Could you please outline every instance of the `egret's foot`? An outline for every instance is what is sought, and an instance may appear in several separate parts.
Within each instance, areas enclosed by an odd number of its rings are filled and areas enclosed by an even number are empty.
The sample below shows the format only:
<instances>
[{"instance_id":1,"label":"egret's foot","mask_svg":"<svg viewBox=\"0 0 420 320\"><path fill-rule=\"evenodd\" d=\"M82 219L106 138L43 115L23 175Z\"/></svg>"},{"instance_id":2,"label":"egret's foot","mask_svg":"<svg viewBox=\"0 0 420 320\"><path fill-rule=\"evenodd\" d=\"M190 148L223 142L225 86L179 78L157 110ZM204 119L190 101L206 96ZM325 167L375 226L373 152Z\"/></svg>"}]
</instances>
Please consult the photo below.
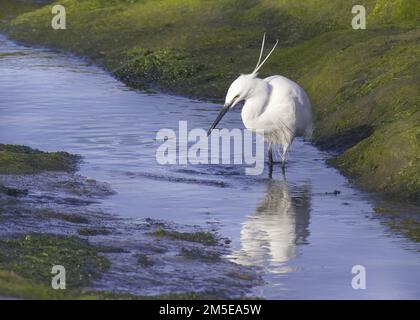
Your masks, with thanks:
<instances>
[{"instance_id":1,"label":"egret's foot","mask_svg":"<svg viewBox=\"0 0 420 320\"><path fill-rule=\"evenodd\" d=\"M269 164L268 171L268 178L271 179L272 179L273 169L273 164Z\"/></svg>"},{"instance_id":2,"label":"egret's foot","mask_svg":"<svg viewBox=\"0 0 420 320\"><path fill-rule=\"evenodd\" d=\"M285 162L277 161L279 162L274 162L272 163L268 162L268 178L271 179L272 179L273 173L274 164L281 164L282 174L284 178L286 175L286 164Z\"/></svg>"},{"instance_id":3,"label":"egret's foot","mask_svg":"<svg viewBox=\"0 0 420 320\"><path fill-rule=\"evenodd\" d=\"M287 162L288 161L280 161L282 160L270 162L268 159L265 163L270 164L276 165L279 164L282 166L286 166Z\"/></svg>"},{"instance_id":4,"label":"egret's foot","mask_svg":"<svg viewBox=\"0 0 420 320\"><path fill-rule=\"evenodd\" d=\"M267 160L266 163L269 164L275 165L276 164L282 164L282 161L274 161L270 162L270 160Z\"/></svg>"}]
</instances>

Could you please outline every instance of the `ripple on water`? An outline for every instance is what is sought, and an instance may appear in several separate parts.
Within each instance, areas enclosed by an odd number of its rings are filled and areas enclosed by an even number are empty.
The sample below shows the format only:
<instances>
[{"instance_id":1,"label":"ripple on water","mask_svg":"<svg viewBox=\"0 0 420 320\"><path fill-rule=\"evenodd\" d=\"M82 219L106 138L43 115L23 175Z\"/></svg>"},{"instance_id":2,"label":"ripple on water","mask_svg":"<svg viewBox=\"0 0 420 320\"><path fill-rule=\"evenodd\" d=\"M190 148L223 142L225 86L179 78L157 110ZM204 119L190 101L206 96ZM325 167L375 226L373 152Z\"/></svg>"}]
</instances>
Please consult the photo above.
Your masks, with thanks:
<instances>
[{"instance_id":1,"label":"ripple on water","mask_svg":"<svg viewBox=\"0 0 420 320\"><path fill-rule=\"evenodd\" d=\"M225 253L232 261L262 269L265 284L255 289L256 295L273 298L418 298L420 294L420 257L414 243L401 236L405 230L388 223L384 213L375 213L374 208L388 206L355 189L334 169L327 166L324 161L329 155L300 140L294 142L287 166L286 177L282 176L280 166L274 166L273 180L267 179L267 167L262 176L245 176L243 165L159 166L156 161L156 132L163 128L178 130L178 121L188 120L188 128L208 128L220 109L219 105L160 94L148 94L127 88L102 70L70 55L20 46L0 37L0 54L7 53L7 57L0 58L0 136L3 143L24 144L46 150L63 150L83 155L85 160L81 167L81 174L97 180L109 182L116 193L89 206L112 211L128 219L143 219L149 217L178 223L204 226L210 223L219 233L232 239L232 252ZM144 273L158 278L149 281L151 291L161 275L173 287L184 284L187 288L205 286L204 269L197 268L189 275L182 276L183 260L173 251L173 263L160 274L153 269ZM351 286L351 267L356 264L367 266L369 291L353 290ZM239 110L228 114L220 125L227 128L242 127ZM140 226L129 224L118 236L119 244L124 245L124 234L129 238ZM230 282L223 277L217 280L217 272L222 272L222 266L209 273L213 283ZM106 279L116 286L123 269L118 269ZM131 264L136 258L129 255L121 260ZM129 270L133 274L141 274L140 270ZM125 281L120 287L125 288L130 284ZM400 204L396 212L403 210ZM129 240L131 246L137 242ZM411 212L419 212L415 207Z\"/></svg>"}]
</instances>

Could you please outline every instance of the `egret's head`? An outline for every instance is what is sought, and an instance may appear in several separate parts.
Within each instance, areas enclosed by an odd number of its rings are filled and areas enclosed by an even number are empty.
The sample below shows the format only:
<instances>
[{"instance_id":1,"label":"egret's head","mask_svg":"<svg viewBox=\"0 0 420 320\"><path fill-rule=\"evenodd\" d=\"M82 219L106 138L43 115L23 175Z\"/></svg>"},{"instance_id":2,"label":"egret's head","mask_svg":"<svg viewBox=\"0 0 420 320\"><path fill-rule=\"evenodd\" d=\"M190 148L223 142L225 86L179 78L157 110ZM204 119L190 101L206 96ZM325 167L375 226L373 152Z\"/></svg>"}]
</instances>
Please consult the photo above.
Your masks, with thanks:
<instances>
[{"instance_id":1,"label":"egret's head","mask_svg":"<svg viewBox=\"0 0 420 320\"><path fill-rule=\"evenodd\" d=\"M257 77L256 73L245 75L240 75L230 86L227 94L225 99L225 103L219 114L216 119L213 123L208 131L208 136L228 111L232 109L240 102L247 99L253 87L253 80Z\"/></svg>"},{"instance_id":2,"label":"egret's head","mask_svg":"<svg viewBox=\"0 0 420 320\"><path fill-rule=\"evenodd\" d=\"M257 76L257 74L254 73L246 75L242 74L234 81L233 81L228 90L225 100L225 107L232 109L240 102L247 99L254 86L254 80Z\"/></svg>"},{"instance_id":3,"label":"egret's head","mask_svg":"<svg viewBox=\"0 0 420 320\"><path fill-rule=\"evenodd\" d=\"M217 125L226 113L231 109L232 109L240 102L247 99L252 93L255 88L257 73L258 71L264 64L273 52L276 47L278 43L278 39L273 48L268 54L265 59L261 63L262 55L264 50L265 38L265 33L264 35L259 58L256 66L254 70L251 74L241 75L234 81L229 88L228 92L226 96L224 106L215 120L208 131L209 136L211 132Z\"/></svg>"}]
</instances>

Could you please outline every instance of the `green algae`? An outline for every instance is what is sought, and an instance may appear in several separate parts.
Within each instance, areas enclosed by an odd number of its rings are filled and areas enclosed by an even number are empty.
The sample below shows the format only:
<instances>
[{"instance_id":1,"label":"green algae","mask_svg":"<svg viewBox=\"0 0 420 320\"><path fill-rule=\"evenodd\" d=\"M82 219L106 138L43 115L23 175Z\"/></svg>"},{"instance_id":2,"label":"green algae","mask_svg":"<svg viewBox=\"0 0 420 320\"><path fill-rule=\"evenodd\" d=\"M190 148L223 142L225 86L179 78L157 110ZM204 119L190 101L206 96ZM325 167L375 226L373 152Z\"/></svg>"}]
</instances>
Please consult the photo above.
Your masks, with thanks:
<instances>
[{"instance_id":1,"label":"green algae","mask_svg":"<svg viewBox=\"0 0 420 320\"><path fill-rule=\"evenodd\" d=\"M66 271L66 286L71 291L86 286L93 280L97 278L110 267L109 262L105 257L99 255L97 249L86 241L73 236L63 236L44 234L29 234L16 239L6 239L0 240L0 270L6 270L14 273L24 279L43 286L49 286L52 278L51 272L53 265L61 265L65 267Z\"/></svg>"},{"instance_id":2,"label":"green algae","mask_svg":"<svg viewBox=\"0 0 420 320\"><path fill-rule=\"evenodd\" d=\"M410 219L406 218L399 221L392 221L388 223L391 229L395 231L403 234L407 237L413 241L418 242L420 242L420 222Z\"/></svg>"},{"instance_id":3,"label":"green algae","mask_svg":"<svg viewBox=\"0 0 420 320\"><path fill-rule=\"evenodd\" d=\"M101 247L92 246L86 241L76 237L61 236L41 234L29 234L18 239L0 240L0 295L9 297L29 299L73 299L96 300L197 300L220 299L224 297L204 292L171 292L150 296L134 295L121 292L87 290L83 289L109 268L109 262L103 257L98 254L103 251ZM52 266L58 264L65 266L66 270L67 290L53 290L50 285L52 276L51 271ZM153 266L153 262L148 256L141 254L138 258L138 263L143 267Z\"/></svg>"},{"instance_id":4,"label":"green algae","mask_svg":"<svg viewBox=\"0 0 420 320\"><path fill-rule=\"evenodd\" d=\"M183 293L173 292L150 296L137 296L122 292L99 291L89 290L72 291L68 290L52 290L50 286L34 283L19 276L13 272L0 270L0 293L2 296L16 298L28 299L53 300L111 300L207 300L220 299L224 298L210 293L190 292Z\"/></svg>"},{"instance_id":5,"label":"green algae","mask_svg":"<svg viewBox=\"0 0 420 320\"><path fill-rule=\"evenodd\" d=\"M255 276L253 274L245 272L231 272L227 275L229 276L236 279L247 281L251 281L255 279Z\"/></svg>"},{"instance_id":6,"label":"green algae","mask_svg":"<svg viewBox=\"0 0 420 320\"><path fill-rule=\"evenodd\" d=\"M213 234L209 232L197 231L199 232L181 232L169 230L159 228L149 234L158 237L163 237L168 238L174 240L180 240L200 243L206 245L213 245L217 244L217 240Z\"/></svg>"},{"instance_id":7,"label":"green algae","mask_svg":"<svg viewBox=\"0 0 420 320\"><path fill-rule=\"evenodd\" d=\"M42 210L39 214L42 218L49 219L53 219L60 220L76 224L88 224L90 220L83 216L75 214L71 214L60 212L53 211L49 210Z\"/></svg>"},{"instance_id":8,"label":"green algae","mask_svg":"<svg viewBox=\"0 0 420 320\"><path fill-rule=\"evenodd\" d=\"M216 252L205 250L204 250L197 248L187 248L183 247L181 250L180 255L189 259L196 259L205 261L210 262L216 262L220 260L220 255Z\"/></svg>"},{"instance_id":9,"label":"green algae","mask_svg":"<svg viewBox=\"0 0 420 320\"><path fill-rule=\"evenodd\" d=\"M71 291L61 290L53 290L50 286L43 284L38 284L28 280L21 277L15 273L10 271L0 270L0 294L3 296L16 298L31 299L71 299L76 297L69 292Z\"/></svg>"},{"instance_id":10,"label":"green algae","mask_svg":"<svg viewBox=\"0 0 420 320\"><path fill-rule=\"evenodd\" d=\"M154 262L145 254L139 254L137 258L137 262L140 266L145 267L149 267L154 265Z\"/></svg>"},{"instance_id":11,"label":"green algae","mask_svg":"<svg viewBox=\"0 0 420 320\"><path fill-rule=\"evenodd\" d=\"M135 87L146 88L151 84L157 84L166 87L172 84L195 75L200 71L201 66L190 66L186 53L180 50L168 49L160 49L155 51L138 48L134 48L127 52L127 63L122 67L114 72L123 81Z\"/></svg>"},{"instance_id":12,"label":"green algae","mask_svg":"<svg viewBox=\"0 0 420 320\"><path fill-rule=\"evenodd\" d=\"M393 202L393 206L389 207L386 203L376 207L374 209L375 214L380 217L383 224L390 228L394 232L398 233L411 240L418 243L420 242L420 223L417 208L412 206L407 206L407 204L401 203Z\"/></svg>"},{"instance_id":13,"label":"green algae","mask_svg":"<svg viewBox=\"0 0 420 320\"><path fill-rule=\"evenodd\" d=\"M77 156L64 152L45 152L24 146L10 145L0 144L0 174L28 174L37 173L45 171L61 171L72 172L77 169L77 164L80 158Z\"/></svg>"}]
</instances>

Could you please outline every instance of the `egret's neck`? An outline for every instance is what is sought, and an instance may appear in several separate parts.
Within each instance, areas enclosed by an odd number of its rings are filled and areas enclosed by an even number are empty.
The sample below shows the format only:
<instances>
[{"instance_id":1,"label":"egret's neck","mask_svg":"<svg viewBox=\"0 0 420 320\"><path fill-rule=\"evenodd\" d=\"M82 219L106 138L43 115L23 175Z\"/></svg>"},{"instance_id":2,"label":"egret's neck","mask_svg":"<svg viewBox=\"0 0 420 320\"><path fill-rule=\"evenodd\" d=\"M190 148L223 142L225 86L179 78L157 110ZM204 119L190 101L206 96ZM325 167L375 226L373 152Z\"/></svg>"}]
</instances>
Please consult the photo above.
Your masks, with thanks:
<instances>
[{"instance_id":1,"label":"egret's neck","mask_svg":"<svg viewBox=\"0 0 420 320\"><path fill-rule=\"evenodd\" d=\"M241 114L243 122L246 128L251 129L259 129L255 127L255 123L258 118L264 111L267 104L269 100L270 92L270 85L262 79L256 78L252 81L254 81L253 88L248 95L245 101Z\"/></svg>"}]
</instances>

